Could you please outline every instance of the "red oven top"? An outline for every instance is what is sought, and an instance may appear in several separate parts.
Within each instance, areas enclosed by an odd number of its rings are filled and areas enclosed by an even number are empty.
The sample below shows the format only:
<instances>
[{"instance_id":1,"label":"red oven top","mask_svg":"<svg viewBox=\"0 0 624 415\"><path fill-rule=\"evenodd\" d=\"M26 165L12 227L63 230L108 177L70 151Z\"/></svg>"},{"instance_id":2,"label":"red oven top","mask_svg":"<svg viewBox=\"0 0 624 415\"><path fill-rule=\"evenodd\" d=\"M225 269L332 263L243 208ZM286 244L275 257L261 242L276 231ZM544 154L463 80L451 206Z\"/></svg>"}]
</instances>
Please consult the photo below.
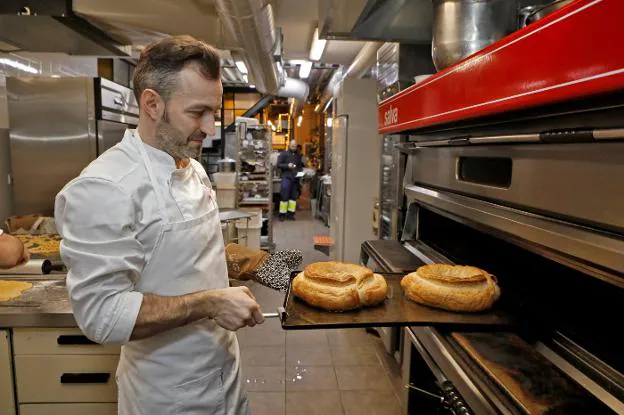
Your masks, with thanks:
<instances>
[{"instance_id":1,"label":"red oven top","mask_svg":"<svg viewBox=\"0 0 624 415\"><path fill-rule=\"evenodd\" d=\"M420 128L450 122L574 99L589 95L624 89L624 0L577 0L542 19L512 34L458 63L380 103L378 112L379 132L385 134Z\"/></svg>"}]
</instances>

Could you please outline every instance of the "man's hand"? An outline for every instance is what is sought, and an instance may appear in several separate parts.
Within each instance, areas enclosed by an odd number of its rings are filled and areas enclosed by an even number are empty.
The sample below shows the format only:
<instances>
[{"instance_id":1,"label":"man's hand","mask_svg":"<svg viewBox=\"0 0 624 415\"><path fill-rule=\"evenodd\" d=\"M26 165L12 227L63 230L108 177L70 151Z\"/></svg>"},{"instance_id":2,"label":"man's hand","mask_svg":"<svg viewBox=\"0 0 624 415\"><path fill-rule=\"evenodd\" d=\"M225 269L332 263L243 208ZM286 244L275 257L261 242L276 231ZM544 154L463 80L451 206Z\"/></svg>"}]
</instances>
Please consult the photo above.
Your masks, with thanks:
<instances>
[{"instance_id":1,"label":"man's hand","mask_svg":"<svg viewBox=\"0 0 624 415\"><path fill-rule=\"evenodd\" d=\"M215 314L211 316L218 325L228 330L235 331L246 326L252 327L265 321L260 308L250 290L246 287L231 287L212 291L214 298L214 309Z\"/></svg>"},{"instance_id":2,"label":"man's hand","mask_svg":"<svg viewBox=\"0 0 624 415\"><path fill-rule=\"evenodd\" d=\"M295 167L297 166L293 163L288 163L288 167L291 169L297 168Z\"/></svg>"}]
</instances>

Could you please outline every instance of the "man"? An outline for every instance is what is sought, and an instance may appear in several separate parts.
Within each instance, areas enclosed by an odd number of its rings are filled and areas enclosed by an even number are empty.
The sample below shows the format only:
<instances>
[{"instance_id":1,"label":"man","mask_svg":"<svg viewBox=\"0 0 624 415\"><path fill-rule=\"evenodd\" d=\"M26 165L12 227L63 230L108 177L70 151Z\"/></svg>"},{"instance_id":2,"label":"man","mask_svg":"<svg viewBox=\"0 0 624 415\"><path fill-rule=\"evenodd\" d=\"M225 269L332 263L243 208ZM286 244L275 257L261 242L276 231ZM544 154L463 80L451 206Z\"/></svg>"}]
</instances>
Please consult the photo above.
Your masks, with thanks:
<instances>
[{"instance_id":1,"label":"man","mask_svg":"<svg viewBox=\"0 0 624 415\"><path fill-rule=\"evenodd\" d=\"M297 155L297 144L295 140L292 140L289 145L289 149L280 153L277 164L281 171L280 205L279 208L279 218L282 222L284 219L295 220L297 193L297 180L296 176L298 172L302 170L303 166L301 162L301 158Z\"/></svg>"},{"instance_id":2,"label":"man","mask_svg":"<svg viewBox=\"0 0 624 415\"><path fill-rule=\"evenodd\" d=\"M3 233L3 229L0 229L0 269L10 269L28 261L30 257L22 242L17 238L11 235Z\"/></svg>"},{"instance_id":3,"label":"man","mask_svg":"<svg viewBox=\"0 0 624 415\"><path fill-rule=\"evenodd\" d=\"M144 49L135 70L134 87L140 110L138 130L127 130L122 141L97 159L59 193L56 200L55 215L62 241L61 254L68 267L67 285L76 321L86 336L99 343L123 343L117 374L119 393L119 415L194 414L249 414L249 409L239 370L239 347L234 330L264 322L260 308L247 287L229 288L223 241L215 198L205 171L194 158L200 153L204 137L215 133L215 116L219 111L222 94L219 57L215 49L188 36L165 38Z\"/></svg>"},{"instance_id":4,"label":"man","mask_svg":"<svg viewBox=\"0 0 624 415\"><path fill-rule=\"evenodd\" d=\"M305 166L305 159L303 155L303 150L302 145L298 144L297 146L296 155L296 164L302 168ZM296 186L297 192L296 197L296 201L298 201L302 193L302 179L300 178L296 178Z\"/></svg>"}]
</instances>

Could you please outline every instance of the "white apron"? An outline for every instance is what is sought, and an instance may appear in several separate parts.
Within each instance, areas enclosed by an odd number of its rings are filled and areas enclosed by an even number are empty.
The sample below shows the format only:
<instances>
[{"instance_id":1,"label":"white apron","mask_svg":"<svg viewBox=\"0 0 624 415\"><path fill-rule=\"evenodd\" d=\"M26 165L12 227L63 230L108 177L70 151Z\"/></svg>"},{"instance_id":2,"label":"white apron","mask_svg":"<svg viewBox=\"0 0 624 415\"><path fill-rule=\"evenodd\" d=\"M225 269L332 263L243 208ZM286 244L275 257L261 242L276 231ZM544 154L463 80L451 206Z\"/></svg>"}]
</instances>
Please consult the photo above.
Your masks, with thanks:
<instances>
[{"instance_id":1,"label":"white apron","mask_svg":"<svg viewBox=\"0 0 624 415\"><path fill-rule=\"evenodd\" d=\"M132 341L123 346L117 374L117 381L119 389L119 415L170 415L174 414L203 415L249 415L248 404L239 369L239 347L235 334L218 326L213 320L205 319L142 340ZM171 223L167 216L163 195L159 194L151 164L143 144L138 135L132 134L132 141L140 153L156 195L165 224L155 245L151 258L144 268L136 285L137 291L165 296L182 295L202 290L219 289L229 287L222 235L214 193L207 182L191 163L192 174L197 175L207 187L204 194L205 213L197 218Z\"/></svg>"}]
</instances>

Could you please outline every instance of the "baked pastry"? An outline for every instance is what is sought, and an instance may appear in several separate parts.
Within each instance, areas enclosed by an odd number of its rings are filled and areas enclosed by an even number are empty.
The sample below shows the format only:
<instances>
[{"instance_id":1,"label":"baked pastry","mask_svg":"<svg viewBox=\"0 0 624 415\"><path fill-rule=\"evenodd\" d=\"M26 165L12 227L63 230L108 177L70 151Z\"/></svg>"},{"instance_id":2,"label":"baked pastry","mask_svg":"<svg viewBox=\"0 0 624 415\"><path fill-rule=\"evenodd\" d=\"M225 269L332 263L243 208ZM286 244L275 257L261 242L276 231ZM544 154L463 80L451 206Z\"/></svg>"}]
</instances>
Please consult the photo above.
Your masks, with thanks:
<instances>
[{"instance_id":1,"label":"baked pastry","mask_svg":"<svg viewBox=\"0 0 624 415\"><path fill-rule=\"evenodd\" d=\"M401 284L406 296L417 303L442 309L461 312L476 312L489 309L500 296L500 291L495 277L483 270L470 266L456 266L445 264L430 264L418 268L416 272L410 273L402 279Z\"/></svg>"},{"instance_id":2,"label":"baked pastry","mask_svg":"<svg viewBox=\"0 0 624 415\"><path fill-rule=\"evenodd\" d=\"M310 264L292 280L292 291L294 295L311 305L330 311L344 311L356 309L361 307L378 305L384 301L388 290L387 284L383 276L374 273L366 267L339 262L329 261Z\"/></svg>"},{"instance_id":3,"label":"baked pastry","mask_svg":"<svg viewBox=\"0 0 624 415\"><path fill-rule=\"evenodd\" d=\"M15 234L14 236L22 241L25 247L31 254L35 254L53 256L60 256L60 247L61 239L60 235L52 234L33 235L25 234Z\"/></svg>"}]
</instances>

